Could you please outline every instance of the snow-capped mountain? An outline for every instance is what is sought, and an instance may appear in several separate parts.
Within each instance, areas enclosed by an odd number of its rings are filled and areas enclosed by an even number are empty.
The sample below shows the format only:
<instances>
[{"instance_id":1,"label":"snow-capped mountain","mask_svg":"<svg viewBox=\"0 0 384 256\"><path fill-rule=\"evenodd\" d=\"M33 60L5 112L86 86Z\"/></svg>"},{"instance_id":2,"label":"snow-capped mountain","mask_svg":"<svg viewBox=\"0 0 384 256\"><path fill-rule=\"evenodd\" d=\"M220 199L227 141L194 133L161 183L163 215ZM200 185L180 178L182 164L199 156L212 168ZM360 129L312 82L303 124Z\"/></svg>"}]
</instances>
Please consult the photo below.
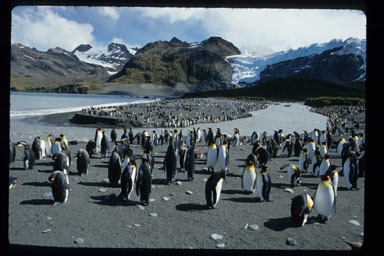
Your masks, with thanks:
<instances>
[{"instance_id":1,"label":"snow-capped mountain","mask_svg":"<svg viewBox=\"0 0 384 256\"><path fill-rule=\"evenodd\" d=\"M136 49L128 48L123 44L111 43L107 45L102 47L93 47L88 44L86 45L82 44L77 47L72 51L81 61L102 66L108 69L108 73L111 75L117 73L132 57L136 53Z\"/></svg>"},{"instance_id":2,"label":"snow-capped mountain","mask_svg":"<svg viewBox=\"0 0 384 256\"><path fill-rule=\"evenodd\" d=\"M281 62L298 58L305 57L317 54L320 54L325 51L336 48L341 47L338 51L331 53L334 54L341 55L352 54L360 56L363 58L363 64L361 67L365 71L366 59L366 39L347 38L346 40L336 39L326 43L319 43L313 44L308 47L301 47L297 49L279 52L264 56L256 55L247 53L226 57L232 62L233 72L232 81L235 85L240 82L252 83L260 79L260 73L267 68L267 66ZM365 72L361 77L361 79L365 78Z\"/></svg>"}]
</instances>

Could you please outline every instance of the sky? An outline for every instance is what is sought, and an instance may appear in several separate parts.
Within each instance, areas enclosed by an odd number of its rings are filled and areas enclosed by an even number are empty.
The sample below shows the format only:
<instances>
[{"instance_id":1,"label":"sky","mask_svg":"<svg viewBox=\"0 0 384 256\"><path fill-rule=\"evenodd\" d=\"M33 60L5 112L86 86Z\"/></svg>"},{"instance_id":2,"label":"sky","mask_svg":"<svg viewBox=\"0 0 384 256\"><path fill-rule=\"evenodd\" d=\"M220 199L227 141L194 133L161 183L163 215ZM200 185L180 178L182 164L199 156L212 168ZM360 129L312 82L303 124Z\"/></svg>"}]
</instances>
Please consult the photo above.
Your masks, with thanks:
<instances>
[{"instance_id":1,"label":"sky","mask_svg":"<svg viewBox=\"0 0 384 256\"><path fill-rule=\"evenodd\" d=\"M151 42L162 40L169 41L174 37L190 43L203 41L212 36L218 36L232 43L242 51L256 49L273 52L282 51L308 46L314 43L324 43L336 39L344 40L350 37L354 37L362 39L366 39L366 16L362 11L356 10L287 9L277 9L201 8L180 8L122 7L40 6L18 6L12 10L11 33L11 43L18 43L44 51L52 48L59 47L71 51L81 44L89 44L95 47L104 46L112 42L123 43L130 47L136 47L140 48Z\"/></svg>"}]
</instances>

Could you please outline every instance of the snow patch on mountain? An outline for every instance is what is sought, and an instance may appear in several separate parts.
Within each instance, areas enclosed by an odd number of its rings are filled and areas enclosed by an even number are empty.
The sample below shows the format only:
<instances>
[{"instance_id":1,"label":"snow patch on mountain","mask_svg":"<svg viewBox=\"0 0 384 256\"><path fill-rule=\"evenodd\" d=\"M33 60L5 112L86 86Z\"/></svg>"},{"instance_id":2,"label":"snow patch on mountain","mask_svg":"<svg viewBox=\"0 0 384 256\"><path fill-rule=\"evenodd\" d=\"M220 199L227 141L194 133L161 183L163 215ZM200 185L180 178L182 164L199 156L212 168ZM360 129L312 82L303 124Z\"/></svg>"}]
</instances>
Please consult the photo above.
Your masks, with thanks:
<instances>
[{"instance_id":1,"label":"snow patch on mountain","mask_svg":"<svg viewBox=\"0 0 384 256\"><path fill-rule=\"evenodd\" d=\"M102 66L108 69L110 74L119 71L122 67L136 52L136 50L129 48L122 44L112 43L104 46L98 47L94 47L87 45L87 48L83 45L78 46L73 52L81 61Z\"/></svg>"},{"instance_id":2,"label":"snow patch on mountain","mask_svg":"<svg viewBox=\"0 0 384 256\"><path fill-rule=\"evenodd\" d=\"M366 39L349 38L344 41L340 39L335 39L325 43L316 43L306 47L301 47L297 49L291 49L287 51L283 51L263 56L260 52L256 52L246 51L239 55L228 56L227 59L231 61L233 69L232 83L236 84L241 83L251 83L260 79L260 74L267 66L284 61L296 59L297 58L310 56L315 54L319 54L327 50L342 47L339 51L334 53L339 55L348 54L353 54L362 56L364 63L362 67L365 69L366 61Z\"/></svg>"}]
</instances>

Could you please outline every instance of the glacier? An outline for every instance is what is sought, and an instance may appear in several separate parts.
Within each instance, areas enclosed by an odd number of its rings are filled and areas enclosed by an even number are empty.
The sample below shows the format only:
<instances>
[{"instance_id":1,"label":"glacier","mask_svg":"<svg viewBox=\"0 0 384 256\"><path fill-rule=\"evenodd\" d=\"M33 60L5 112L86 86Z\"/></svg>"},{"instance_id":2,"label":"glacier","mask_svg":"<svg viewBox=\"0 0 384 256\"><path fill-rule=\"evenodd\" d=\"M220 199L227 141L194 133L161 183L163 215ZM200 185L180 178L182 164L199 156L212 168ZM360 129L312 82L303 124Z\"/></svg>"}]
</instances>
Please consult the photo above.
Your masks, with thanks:
<instances>
[{"instance_id":1,"label":"glacier","mask_svg":"<svg viewBox=\"0 0 384 256\"><path fill-rule=\"evenodd\" d=\"M266 55L255 54L249 51L246 51L239 55L234 55L226 57L231 63L233 69L232 82L234 84L252 83L256 81L260 80L260 74L267 66L284 61L291 60L302 57L310 56L315 54L319 54L327 50L333 49L339 47L343 47L335 53L340 55L345 54L353 54L362 56L364 63L362 67L365 71L366 65L366 39L349 38L345 40L339 39L334 39L325 43L315 43L307 47L301 47L297 49L290 49L286 51L282 51Z\"/></svg>"}]
</instances>

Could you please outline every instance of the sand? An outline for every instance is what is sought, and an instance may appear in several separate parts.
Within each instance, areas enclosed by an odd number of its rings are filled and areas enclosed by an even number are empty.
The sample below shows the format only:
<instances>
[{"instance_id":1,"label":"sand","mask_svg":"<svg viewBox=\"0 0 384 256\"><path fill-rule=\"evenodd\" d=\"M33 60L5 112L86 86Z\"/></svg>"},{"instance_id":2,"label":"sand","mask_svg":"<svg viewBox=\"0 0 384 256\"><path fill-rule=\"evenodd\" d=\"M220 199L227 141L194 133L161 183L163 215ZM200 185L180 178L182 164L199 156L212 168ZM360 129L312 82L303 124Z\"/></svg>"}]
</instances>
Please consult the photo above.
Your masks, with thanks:
<instances>
[{"instance_id":1,"label":"sand","mask_svg":"<svg viewBox=\"0 0 384 256\"><path fill-rule=\"evenodd\" d=\"M216 246L224 246L224 250L339 250L349 249L342 237L354 242L364 242L364 214L365 178L359 178L357 183L360 190L346 190L343 177L339 178L337 205L336 211L326 224L316 224L317 211L313 208L308 223L302 227L292 227L290 213L291 198L304 192L313 197L320 179L307 173L303 175L302 185L292 188L293 194L283 190L289 186L286 169L279 170L282 166L290 163L298 164L298 157L284 157L280 148L277 158L272 159L268 164L272 181L271 202L259 202L256 194L245 195L241 191L241 176L245 159L252 149L252 144L231 147L229 171L216 209L206 210L204 193L205 181L210 175L205 169L205 158L196 160L195 181L187 181L185 173L179 172L176 177L181 184L164 185L165 175L161 167L167 146L158 146L154 148L155 163L150 204L142 209L138 208L139 199L135 193L131 194L130 202L122 202L114 197L119 194L119 189L102 182L107 178L108 158L102 158L98 155L91 159L91 170L87 176L78 176L74 156L69 177L71 191L67 203L53 207L53 197L48 195L51 189L48 179L53 167L51 159L38 160L33 170L23 170L22 147L17 147L20 154L16 160L9 165L9 177L20 177L20 182L9 193L8 239L11 246L17 245L36 246L43 251L48 247L95 248L207 249L222 250ZM331 163L341 166L341 159L337 158L335 149L330 149ZM135 144L130 146L137 157L141 156L143 152L141 146ZM69 146L73 157L79 148L85 148L85 143ZM288 245L287 240L290 236L296 239L296 245ZM222 239L215 241L209 237L213 234L221 235ZM198 143L196 147L207 153L207 147ZM90 140L95 134L89 134Z\"/></svg>"}]
</instances>

